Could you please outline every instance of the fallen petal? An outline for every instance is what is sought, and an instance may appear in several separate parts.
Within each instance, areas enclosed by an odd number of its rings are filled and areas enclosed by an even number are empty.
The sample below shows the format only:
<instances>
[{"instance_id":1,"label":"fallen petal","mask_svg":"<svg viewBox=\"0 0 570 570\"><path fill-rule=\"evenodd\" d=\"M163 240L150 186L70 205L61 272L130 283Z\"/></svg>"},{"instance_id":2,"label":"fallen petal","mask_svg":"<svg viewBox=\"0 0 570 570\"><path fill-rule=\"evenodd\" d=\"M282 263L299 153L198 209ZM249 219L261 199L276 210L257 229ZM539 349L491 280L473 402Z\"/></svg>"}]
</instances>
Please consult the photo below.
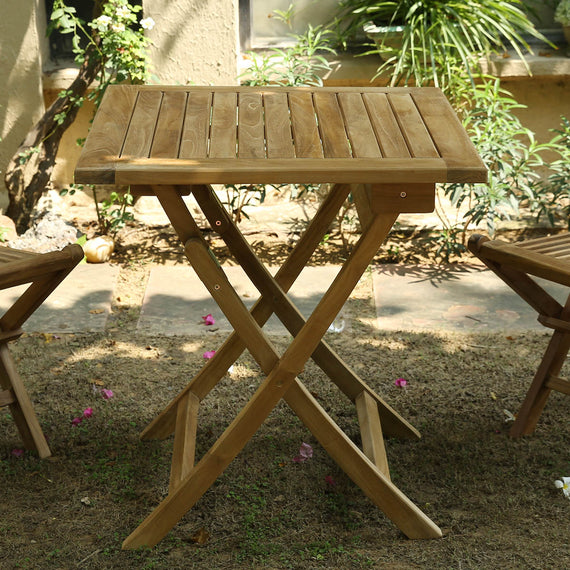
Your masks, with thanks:
<instances>
[{"instance_id":1,"label":"fallen petal","mask_svg":"<svg viewBox=\"0 0 570 570\"><path fill-rule=\"evenodd\" d=\"M205 316L200 317L203 319L203 324L208 326L211 325L215 324L215 320L211 313Z\"/></svg>"},{"instance_id":2,"label":"fallen petal","mask_svg":"<svg viewBox=\"0 0 570 570\"><path fill-rule=\"evenodd\" d=\"M75 417L72 421L71 423L73 427L77 427L83 420L83 418L81 417Z\"/></svg>"},{"instance_id":3,"label":"fallen petal","mask_svg":"<svg viewBox=\"0 0 570 570\"><path fill-rule=\"evenodd\" d=\"M83 415L84 418L90 418L93 414L93 408L89 407L84 410Z\"/></svg>"},{"instance_id":4,"label":"fallen petal","mask_svg":"<svg viewBox=\"0 0 570 570\"><path fill-rule=\"evenodd\" d=\"M107 400L108 400L114 397L114 394L112 390L108 389L102 389L101 392L102 397Z\"/></svg>"},{"instance_id":5,"label":"fallen petal","mask_svg":"<svg viewBox=\"0 0 570 570\"><path fill-rule=\"evenodd\" d=\"M214 356L216 352L215 350L210 350L212 351L206 351L203 355L204 358L206 359L210 359Z\"/></svg>"},{"instance_id":6,"label":"fallen petal","mask_svg":"<svg viewBox=\"0 0 570 570\"><path fill-rule=\"evenodd\" d=\"M398 387L405 387L407 384L407 380L406 380L403 378L399 378L395 380L394 384Z\"/></svg>"}]
</instances>

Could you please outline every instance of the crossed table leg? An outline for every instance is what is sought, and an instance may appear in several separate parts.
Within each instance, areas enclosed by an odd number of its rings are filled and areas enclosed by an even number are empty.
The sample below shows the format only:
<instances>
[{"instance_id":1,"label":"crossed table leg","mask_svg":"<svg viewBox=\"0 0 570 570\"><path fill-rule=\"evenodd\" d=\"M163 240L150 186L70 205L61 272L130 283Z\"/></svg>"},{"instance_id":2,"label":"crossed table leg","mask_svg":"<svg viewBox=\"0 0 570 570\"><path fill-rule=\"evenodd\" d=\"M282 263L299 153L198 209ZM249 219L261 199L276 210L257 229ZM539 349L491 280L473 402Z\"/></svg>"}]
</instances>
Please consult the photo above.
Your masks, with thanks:
<instances>
[{"instance_id":1,"label":"crossed table leg","mask_svg":"<svg viewBox=\"0 0 570 570\"><path fill-rule=\"evenodd\" d=\"M320 241L350 190L349 185L338 185L333 188L309 227L284 265L274 279L259 261L210 188L205 186L192 187L192 192L213 228L217 230L262 295L250 313L243 304L210 251L176 187L154 187L155 192L185 247L186 254L195 270L235 330L217 353L181 393L143 432L142 438L165 437L174 432L175 438L169 494L160 504L123 543L123 548L156 545L197 501L251 438L282 397L340 466L384 513L410 538L433 538L441 536L441 530L391 482L383 443L382 426L387 434L405 437L419 437L418 433L355 375L321 339L342 307L387 235L401 209L385 213L362 202L380 194L371 191L355 194L362 210L368 213L364 231L353 252L307 321L299 313L286 294ZM216 384L246 347L267 376L250 400L207 453L194 465L198 404ZM311 356L348 397L355 402L361 428L364 454L339 428L297 378ZM274 311L295 338L283 355L279 355L261 328Z\"/></svg>"}]
</instances>

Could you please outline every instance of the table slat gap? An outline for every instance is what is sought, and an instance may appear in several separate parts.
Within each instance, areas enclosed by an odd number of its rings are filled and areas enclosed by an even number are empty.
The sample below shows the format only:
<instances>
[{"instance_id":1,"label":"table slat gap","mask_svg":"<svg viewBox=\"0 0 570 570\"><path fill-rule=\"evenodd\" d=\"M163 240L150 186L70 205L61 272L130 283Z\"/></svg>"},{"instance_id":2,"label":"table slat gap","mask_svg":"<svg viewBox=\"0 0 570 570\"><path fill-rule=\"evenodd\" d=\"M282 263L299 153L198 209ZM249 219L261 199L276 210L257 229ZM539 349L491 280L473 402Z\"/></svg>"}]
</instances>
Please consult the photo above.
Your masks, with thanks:
<instances>
[{"instance_id":1,"label":"table slat gap","mask_svg":"<svg viewBox=\"0 0 570 570\"><path fill-rule=\"evenodd\" d=\"M340 92L338 96L339 101L351 147L354 158L381 158L382 154L379 146L371 123L360 92L352 92L344 93Z\"/></svg>"},{"instance_id":2,"label":"table slat gap","mask_svg":"<svg viewBox=\"0 0 570 570\"><path fill-rule=\"evenodd\" d=\"M157 118L155 132L150 150L149 156L153 158L177 158L179 154L179 150L187 99L187 93L180 91L164 92L159 114Z\"/></svg>"},{"instance_id":3,"label":"table slat gap","mask_svg":"<svg viewBox=\"0 0 570 570\"><path fill-rule=\"evenodd\" d=\"M144 91L139 93L135 107L134 107L129 127L126 133L120 158L149 158L155 133L164 93L161 91Z\"/></svg>"},{"instance_id":4,"label":"table slat gap","mask_svg":"<svg viewBox=\"0 0 570 570\"><path fill-rule=\"evenodd\" d=\"M348 138L339 104L335 93L314 93L313 96L314 105L317 116L317 122L322 143L324 158L352 158L352 153L348 143Z\"/></svg>"},{"instance_id":5,"label":"table slat gap","mask_svg":"<svg viewBox=\"0 0 570 570\"><path fill-rule=\"evenodd\" d=\"M455 112L451 106L440 91L423 92L411 95L426 127L430 133L436 145L441 156L445 159L452 176L460 181L466 181L486 183L487 179L486 168ZM479 176L474 178L474 170L479 172Z\"/></svg>"},{"instance_id":6,"label":"table slat gap","mask_svg":"<svg viewBox=\"0 0 570 570\"><path fill-rule=\"evenodd\" d=\"M413 99L411 98L411 94L389 94L388 99L397 119L402 133L405 139L412 158L439 158L440 155L433 143L432 138Z\"/></svg>"},{"instance_id":7,"label":"table slat gap","mask_svg":"<svg viewBox=\"0 0 570 570\"><path fill-rule=\"evenodd\" d=\"M388 158L409 158L411 155L405 139L399 126L397 119L385 93L364 93L363 98L365 106L369 115L374 132L383 157Z\"/></svg>"},{"instance_id":8,"label":"table slat gap","mask_svg":"<svg viewBox=\"0 0 570 570\"><path fill-rule=\"evenodd\" d=\"M323 153L316 120L316 116L310 91L302 91L300 92L289 92L288 97L291 120L293 138L295 149L295 156L298 158L323 158Z\"/></svg>"},{"instance_id":9,"label":"table slat gap","mask_svg":"<svg viewBox=\"0 0 570 570\"><path fill-rule=\"evenodd\" d=\"M198 158L201 159L207 158L208 154L211 124L212 104L212 92L189 92L185 112L184 124L179 154L179 158L184 159Z\"/></svg>"}]
</instances>

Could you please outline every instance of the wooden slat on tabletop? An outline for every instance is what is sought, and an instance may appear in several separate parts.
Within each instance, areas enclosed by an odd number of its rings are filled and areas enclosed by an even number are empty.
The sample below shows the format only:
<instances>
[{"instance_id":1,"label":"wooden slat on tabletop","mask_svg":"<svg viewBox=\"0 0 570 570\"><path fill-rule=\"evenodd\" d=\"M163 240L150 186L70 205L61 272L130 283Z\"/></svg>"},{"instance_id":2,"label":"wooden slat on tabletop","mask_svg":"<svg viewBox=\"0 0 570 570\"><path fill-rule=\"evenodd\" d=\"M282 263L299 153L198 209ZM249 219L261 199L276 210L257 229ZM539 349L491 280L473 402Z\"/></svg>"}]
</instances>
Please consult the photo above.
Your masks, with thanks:
<instances>
[{"instance_id":1,"label":"wooden slat on tabletop","mask_svg":"<svg viewBox=\"0 0 570 570\"><path fill-rule=\"evenodd\" d=\"M404 138L385 93L364 93L363 98L383 156L389 158L409 157L410 154Z\"/></svg>"},{"instance_id":2,"label":"wooden slat on tabletop","mask_svg":"<svg viewBox=\"0 0 570 570\"><path fill-rule=\"evenodd\" d=\"M317 115L319 128L321 135L324 153L325 158L347 158L352 156L342 115L336 95L336 93L314 93L314 102Z\"/></svg>"},{"instance_id":3,"label":"wooden slat on tabletop","mask_svg":"<svg viewBox=\"0 0 570 570\"><path fill-rule=\"evenodd\" d=\"M390 94L388 97L408 146L413 157L418 158L437 158L439 154L416 106L411 96L407 94ZM448 124L442 120L442 126Z\"/></svg>"},{"instance_id":4,"label":"wooden slat on tabletop","mask_svg":"<svg viewBox=\"0 0 570 570\"><path fill-rule=\"evenodd\" d=\"M121 158L148 158L153 140L156 123L160 109L163 94L159 91L141 91L138 96L121 154Z\"/></svg>"},{"instance_id":5,"label":"wooden slat on tabletop","mask_svg":"<svg viewBox=\"0 0 570 570\"><path fill-rule=\"evenodd\" d=\"M411 95L423 120L430 132L432 137L436 144L440 155L445 159L450 168L464 169L467 174L472 170L480 170L480 182L485 182L487 178L487 172L474 146L467 135L455 112L442 94L436 90L420 91Z\"/></svg>"},{"instance_id":6,"label":"wooden slat on tabletop","mask_svg":"<svg viewBox=\"0 0 570 570\"><path fill-rule=\"evenodd\" d=\"M338 97L344 118L346 128L350 141L352 149L352 153L355 158L369 158L382 157L381 152L377 142L376 137L360 92L347 93L339 93Z\"/></svg>"},{"instance_id":7,"label":"wooden slat on tabletop","mask_svg":"<svg viewBox=\"0 0 570 570\"><path fill-rule=\"evenodd\" d=\"M211 136L209 154L210 158L236 158L237 116L237 94L234 92L216 92L213 97L213 101L211 125Z\"/></svg>"},{"instance_id":8,"label":"wooden slat on tabletop","mask_svg":"<svg viewBox=\"0 0 570 570\"><path fill-rule=\"evenodd\" d=\"M91 183L114 184L114 161L120 154L124 139L137 97L137 92L133 86L113 86L108 87L92 126L76 167L75 178L76 183Z\"/></svg>"},{"instance_id":9,"label":"wooden slat on tabletop","mask_svg":"<svg viewBox=\"0 0 570 570\"><path fill-rule=\"evenodd\" d=\"M297 158L322 158L323 155L313 103L311 92L302 91L304 92L289 92L288 94L291 117L292 130L295 147L295 154Z\"/></svg>"},{"instance_id":10,"label":"wooden slat on tabletop","mask_svg":"<svg viewBox=\"0 0 570 570\"><path fill-rule=\"evenodd\" d=\"M152 146L150 156L154 158L174 158L178 157L179 146L183 125L184 116L186 104L186 93L182 91L170 91L164 93Z\"/></svg>"},{"instance_id":11,"label":"wooden slat on tabletop","mask_svg":"<svg viewBox=\"0 0 570 570\"><path fill-rule=\"evenodd\" d=\"M210 123L212 96L211 92L196 92L192 91L188 95L184 124L179 154L179 158L206 158L208 151L208 143L210 132Z\"/></svg>"},{"instance_id":12,"label":"wooden slat on tabletop","mask_svg":"<svg viewBox=\"0 0 570 570\"><path fill-rule=\"evenodd\" d=\"M291 129L291 124L286 92L270 92L263 94L265 115L265 124L267 147L267 158L295 158Z\"/></svg>"},{"instance_id":13,"label":"wooden slat on tabletop","mask_svg":"<svg viewBox=\"0 0 570 570\"><path fill-rule=\"evenodd\" d=\"M238 98L238 156L241 158L265 158L265 142L262 95L258 93L239 93Z\"/></svg>"}]
</instances>

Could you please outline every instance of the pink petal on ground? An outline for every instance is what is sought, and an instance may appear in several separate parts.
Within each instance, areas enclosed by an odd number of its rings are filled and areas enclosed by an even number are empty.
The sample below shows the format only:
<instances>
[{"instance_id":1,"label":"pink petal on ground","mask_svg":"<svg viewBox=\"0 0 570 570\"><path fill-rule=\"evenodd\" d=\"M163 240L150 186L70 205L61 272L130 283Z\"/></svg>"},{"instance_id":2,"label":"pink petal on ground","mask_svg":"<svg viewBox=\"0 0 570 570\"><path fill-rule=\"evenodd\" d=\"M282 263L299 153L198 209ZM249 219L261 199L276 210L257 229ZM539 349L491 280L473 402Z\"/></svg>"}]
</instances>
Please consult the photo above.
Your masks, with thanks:
<instances>
[{"instance_id":1,"label":"pink petal on ground","mask_svg":"<svg viewBox=\"0 0 570 570\"><path fill-rule=\"evenodd\" d=\"M308 444L303 442L300 447L298 455L293 458L294 462L300 463L304 462L309 459L313 456L313 451L312 447Z\"/></svg>"},{"instance_id":2,"label":"pink petal on ground","mask_svg":"<svg viewBox=\"0 0 570 570\"><path fill-rule=\"evenodd\" d=\"M393 383L398 387L405 387L407 384L407 380L406 380L403 378L399 378Z\"/></svg>"},{"instance_id":3,"label":"pink petal on ground","mask_svg":"<svg viewBox=\"0 0 570 570\"><path fill-rule=\"evenodd\" d=\"M93 414L93 408L89 407L83 411L83 418L90 418Z\"/></svg>"},{"instance_id":4,"label":"pink petal on ground","mask_svg":"<svg viewBox=\"0 0 570 570\"><path fill-rule=\"evenodd\" d=\"M112 390L108 389L102 389L101 392L102 397L107 400L108 400L114 397L114 394Z\"/></svg>"},{"instance_id":5,"label":"pink petal on ground","mask_svg":"<svg viewBox=\"0 0 570 570\"><path fill-rule=\"evenodd\" d=\"M210 359L214 356L216 352L215 350L210 350L212 351L206 351L203 355L204 358L206 359Z\"/></svg>"},{"instance_id":6,"label":"pink petal on ground","mask_svg":"<svg viewBox=\"0 0 570 570\"><path fill-rule=\"evenodd\" d=\"M203 319L203 324L206 325L211 325L215 324L215 320L211 313L205 316L200 317Z\"/></svg>"},{"instance_id":7,"label":"pink petal on ground","mask_svg":"<svg viewBox=\"0 0 570 570\"><path fill-rule=\"evenodd\" d=\"M77 427L83 420L83 418L81 417L77 417L73 419L71 423L73 427Z\"/></svg>"},{"instance_id":8,"label":"pink petal on ground","mask_svg":"<svg viewBox=\"0 0 570 570\"><path fill-rule=\"evenodd\" d=\"M325 482L332 487L336 486L336 483L332 477L333 476L328 475L326 476L325 477Z\"/></svg>"}]
</instances>

